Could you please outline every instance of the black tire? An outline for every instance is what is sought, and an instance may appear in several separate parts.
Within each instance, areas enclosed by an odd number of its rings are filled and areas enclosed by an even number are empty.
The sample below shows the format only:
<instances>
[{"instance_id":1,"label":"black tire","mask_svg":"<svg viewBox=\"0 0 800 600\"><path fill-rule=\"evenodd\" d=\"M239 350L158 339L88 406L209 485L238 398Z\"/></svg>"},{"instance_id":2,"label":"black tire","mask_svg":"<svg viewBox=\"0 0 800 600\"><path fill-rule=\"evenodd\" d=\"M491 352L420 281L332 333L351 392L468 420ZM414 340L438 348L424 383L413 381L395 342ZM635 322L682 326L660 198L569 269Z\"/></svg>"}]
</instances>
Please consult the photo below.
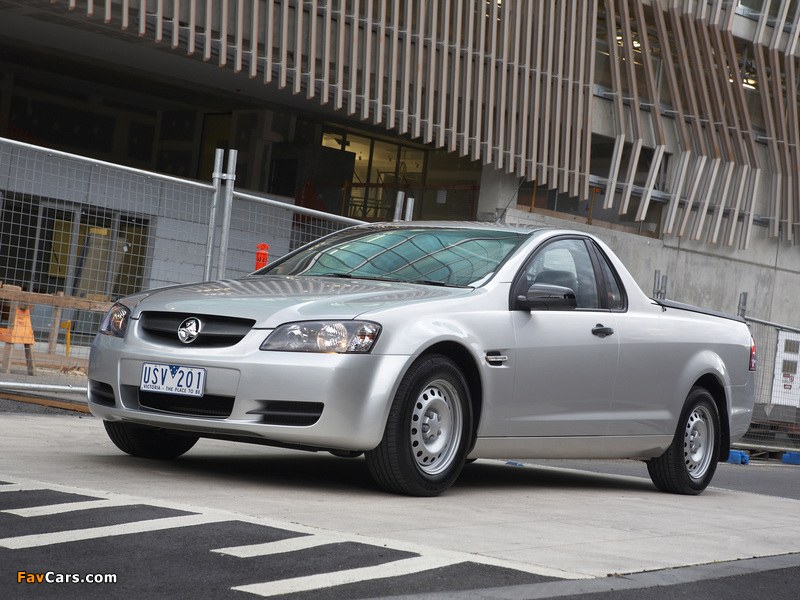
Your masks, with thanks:
<instances>
[{"instance_id":1,"label":"black tire","mask_svg":"<svg viewBox=\"0 0 800 600\"><path fill-rule=\"evenodd\" d=\"M122 451L136 457L155 459L172 459L180 456L192 448L198 440L198 436L178 434L154 428L126 423L103 421L107 433L112 442Z\"/></svg>"},{"instance_id":2,"label":"black tire","mask_svg":"<svg viewBox=\"0 0 800 600\"><path fill-rule=\"evenodd\" d=\"M454 362L441 355L422 356L410 368L401 382L393 402L382 441L374 450L365 453L368 468L375 482L385 490L412 496L435 496L447 490L455 481L463 468L468 450L471 446L472 412L468 388L465 378Z\"/></svg>"},{"instance_id":3,"label":"black tire","mask_svg":"<svg viewBox=\"0 0 800 600\"><path fill-rule=\"evenodd\" d=\"M700 494L710 483L716 470L719 456L721 435L720 419L717 407L710 393L702 387L695 387L690 392L685 403L674 438L670 446L662 456L647 461L648 471L653 482L657 488L665 492L692 495Z\"/></svg>"}]
</instances>

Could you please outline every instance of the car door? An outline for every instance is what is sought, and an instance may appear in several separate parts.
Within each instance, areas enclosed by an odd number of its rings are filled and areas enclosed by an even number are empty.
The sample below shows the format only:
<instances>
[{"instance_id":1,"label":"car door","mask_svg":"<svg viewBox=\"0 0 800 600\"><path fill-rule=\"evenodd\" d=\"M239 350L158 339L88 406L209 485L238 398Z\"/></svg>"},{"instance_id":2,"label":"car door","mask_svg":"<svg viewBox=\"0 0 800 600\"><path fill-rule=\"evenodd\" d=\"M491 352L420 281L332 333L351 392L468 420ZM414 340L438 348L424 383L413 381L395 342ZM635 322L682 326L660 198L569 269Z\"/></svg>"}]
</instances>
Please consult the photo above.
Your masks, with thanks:
<instances>
[{"instance_id":1,"label":"car door","mask_svg":"<svg viewBox=\"0 0 800 600\"><path fill-rule=\"evenodd\" d=\"M615 334L616 314L610 309L604 276L591 241L575 236L555 239L535 252L515 282L512 294L512 320L516 342L514 366L514 394L507 413L509 435L514 436L588 436L602 435L607 433L618 365L619 341ZM514 298L526 292L530 285L539 283L567 287L574 291L578 307L569 310L557 309L541 309L525 310L514 306Z\"/></svg>"}]
</instances>

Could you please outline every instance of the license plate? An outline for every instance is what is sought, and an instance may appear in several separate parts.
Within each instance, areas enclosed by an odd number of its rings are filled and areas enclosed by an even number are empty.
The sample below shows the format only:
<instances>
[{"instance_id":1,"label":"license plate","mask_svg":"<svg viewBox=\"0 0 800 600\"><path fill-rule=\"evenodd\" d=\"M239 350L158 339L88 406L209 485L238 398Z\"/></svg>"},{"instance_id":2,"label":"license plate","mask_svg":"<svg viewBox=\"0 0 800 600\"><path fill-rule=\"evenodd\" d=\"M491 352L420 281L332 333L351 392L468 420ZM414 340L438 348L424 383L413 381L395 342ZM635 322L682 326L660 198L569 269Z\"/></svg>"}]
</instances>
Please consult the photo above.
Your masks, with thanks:
<instances>
[{"instance_id":1,"label":"license plate","mask_svg":"<svg viewBox=\"0 0 800 600\"><path fill-rule=\"evenodd\" d=\"M202 368L196 368L184 366L153 363L143 363L140 384L141 390L172 394L194 396L203 396L206 370Z\"/></svg>"}]
</instances>

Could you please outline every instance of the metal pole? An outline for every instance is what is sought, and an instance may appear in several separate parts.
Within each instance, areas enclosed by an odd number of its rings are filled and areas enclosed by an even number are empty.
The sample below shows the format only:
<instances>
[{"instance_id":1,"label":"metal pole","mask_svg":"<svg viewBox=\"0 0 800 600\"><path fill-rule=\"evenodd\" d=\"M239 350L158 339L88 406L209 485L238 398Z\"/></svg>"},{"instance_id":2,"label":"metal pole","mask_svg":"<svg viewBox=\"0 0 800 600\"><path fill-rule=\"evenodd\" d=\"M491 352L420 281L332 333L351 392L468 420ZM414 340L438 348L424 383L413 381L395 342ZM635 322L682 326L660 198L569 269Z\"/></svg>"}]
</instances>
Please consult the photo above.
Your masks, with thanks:
<instances>
[{"instance_id":1,"label":"metal pole","mask_svg":"<svg viewBox=\"0 0 800 600\"><path fill-rule=\"evenodd\" d=\"M414 199L413 197L409 197L406 203L405 216L404 221L410 221L413 219Z\"/></svg>"},{"instance_id":2,"label":"metal pole","mask_svg":"<svg viewBox=\"0 0 800 600\"><path fill-rule=\"evenodd\" d=\"M218 201L221 191L221 181L225 175L221 172L224 154L224 149L218 148L215 154L215 160L212 178L214 186L214 191L212 195L212 202L209 213L209 217L207 243L207 247L204 268L204 280L208 281L212 279L212 267L214 244L218 206Z\"/></svg>"},{"instance_id":3,"label":"metal pole","mask_svg":"<svg viewBox=\"0 0 800 600\"><path fill-rule=\"evenodd\" d=\"M748 293L746 292L741 292L739 298L738 312L738 316L745 318L746 313Z\"/></svg>"},{"instance_id":4,"label":"metal pole","mask_svg":"<svg viewBox=\"0 0 800 600\"><path fill-rule=\"evenodd\" d=\"M363 224L365 221L337 215L325 212L289 204L284 201L277 200L272 198L266 194L260 195L256 195L239 191L234 191L234 199L247 201L258 204L279 208L294 213L329 220L332 222L339 223L349 226Z\"/></svg>"},{"instance_id":5,"label":"metal pole","mask_svg":"<svg viewBox=\"0 0 800 600\"><path fill-rule=\"evenodd\" d=\"M764 320L752 317L745 317L746 322L751 323L756 323L775 328L780 331L787 331L795 333L800 333L800 328L796 328L787 326Z\"/></svg>"},{"instance_id":6,"label":"metal pole","mask_svg":"<svg viewBox=\"0 0 800 600\"><path fill-rule=\"evenodd\" d=\"M237 150L230 150L228 156L227 174L225 176L226 181L225 183L224 204L223 208L224 212L220 242L217 271L217 277L221 279L225 277L225 273L230 232L231 217L237 155Z\"/></svg>"},{"instance_id":7,"label":"metal pole","mask_svg":"<svg viewBox=\"0 0 800 600\"><path fill-rule=\"evenodd\" d=\"M6 382L0 381L0 389L5 390L35 391L50 392L80 393L84 394L88 392L88 386L59 385L43 384L16 382Z\"/></svg>"},{"instance_id":8,"label":"metal pole","mask_svg":"<svg viewBox=\"0 0 800 600\"><path fill-rule=\"evenodd\" d=\"M397 192L396 203L393 221L399 221L401 218L403 206L405 195L404 191L401 190Z\"/></svg>"}]
</instances>

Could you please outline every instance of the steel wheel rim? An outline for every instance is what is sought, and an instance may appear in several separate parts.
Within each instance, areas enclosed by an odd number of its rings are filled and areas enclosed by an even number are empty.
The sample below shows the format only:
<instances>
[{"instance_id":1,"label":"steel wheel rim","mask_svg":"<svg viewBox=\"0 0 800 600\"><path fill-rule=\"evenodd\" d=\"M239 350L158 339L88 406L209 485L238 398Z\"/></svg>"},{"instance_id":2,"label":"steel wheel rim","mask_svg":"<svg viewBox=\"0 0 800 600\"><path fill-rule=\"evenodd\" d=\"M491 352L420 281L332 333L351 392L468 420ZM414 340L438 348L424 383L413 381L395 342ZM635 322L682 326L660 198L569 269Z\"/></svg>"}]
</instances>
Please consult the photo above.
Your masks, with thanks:
<instances>
[{"instance_id":1,"label":"steel wheel rim","mask_svg":"<svg viewBox=\"0 0 800 600\"><path fill-rule=\"evenodd\" d=\"M419 394L413 405L409 432L412 455L419 469L427 475L437 475L445 471L452 465L460 445L463 417L458 391L450 382L438 379L427 384Z\"/></svg>"},{"instance_id":2,"label":"steel wheel rim","mask_svg":"<svg viewBox=\"0 0 800 600\"><path fill-rule=\"evenodd\" d=\"M705 476L713 459L714 438L715 434L712 422L712 415L706 407L698 406L690 413L685 427L684 444L684 460L689 477L695 480L700 480Z\"/></svg>"}]
</instances>

